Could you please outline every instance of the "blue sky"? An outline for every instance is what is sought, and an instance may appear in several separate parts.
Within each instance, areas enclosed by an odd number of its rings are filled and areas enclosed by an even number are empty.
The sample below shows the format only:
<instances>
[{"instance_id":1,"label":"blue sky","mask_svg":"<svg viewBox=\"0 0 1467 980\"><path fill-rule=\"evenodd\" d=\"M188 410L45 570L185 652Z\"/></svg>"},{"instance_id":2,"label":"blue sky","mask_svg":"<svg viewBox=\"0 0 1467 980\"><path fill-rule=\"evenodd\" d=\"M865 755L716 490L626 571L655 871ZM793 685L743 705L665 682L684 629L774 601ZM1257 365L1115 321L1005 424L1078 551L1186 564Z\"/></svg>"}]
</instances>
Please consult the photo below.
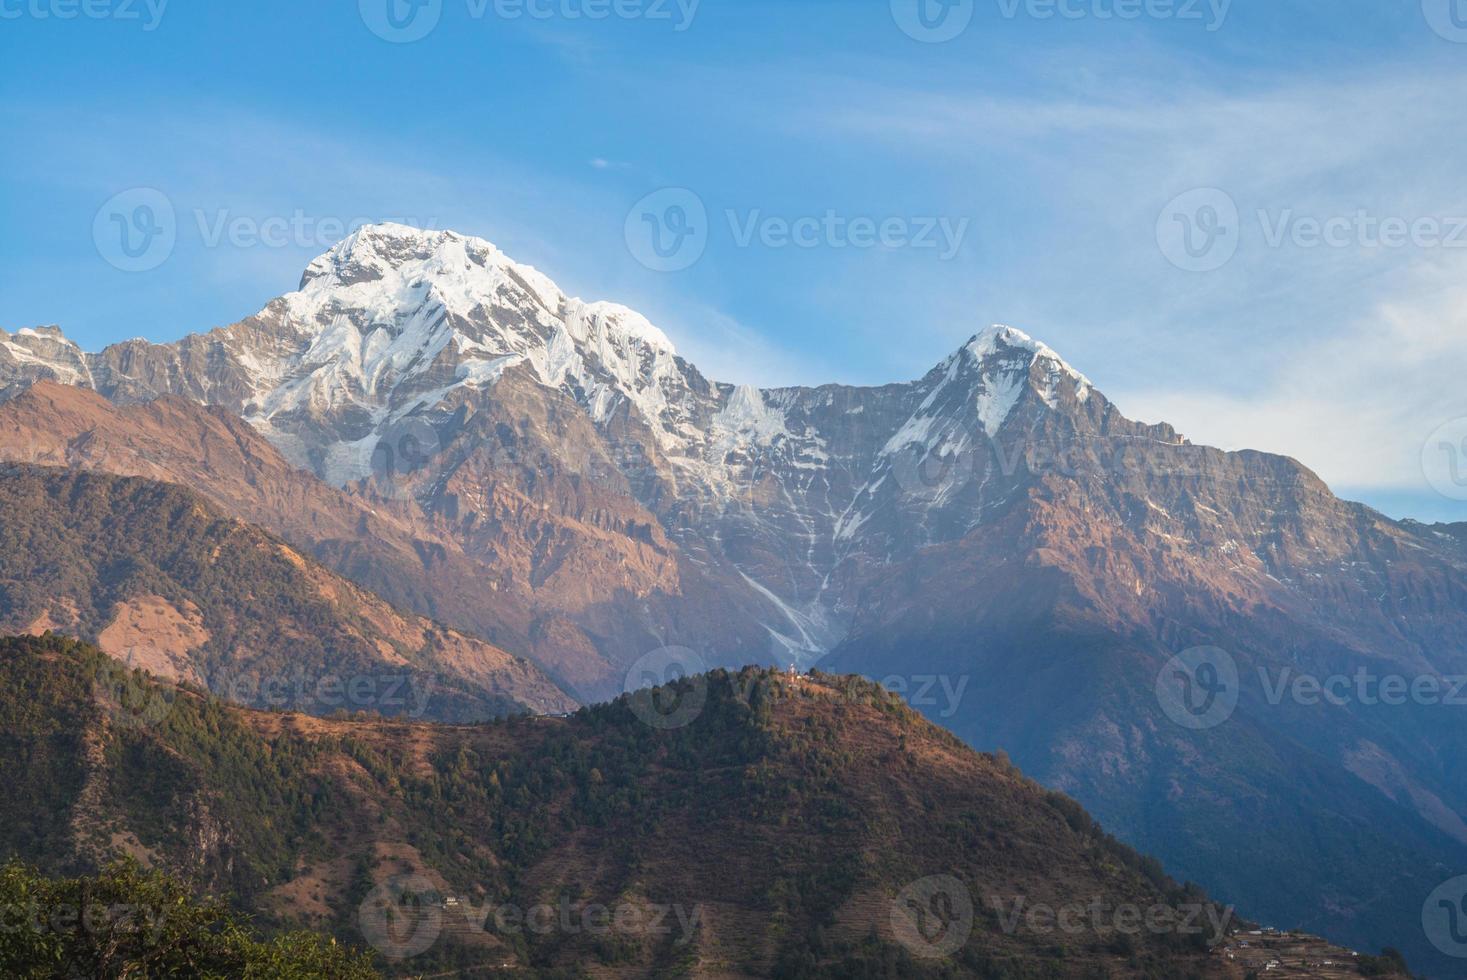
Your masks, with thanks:
<instances>
[{"instance_id":1,"label":"blue sky","mask_svg":"<svg viewBox=\"0 0 1467 980\"><path fill-rule=\"evenodd\" d=\"M1467 520L1467 476L1445 469L1467 445L1467 179L1467 0L964 0L928 7L929 41L913 0L429 0L411 21L406 0L392 0L414 41L392 33L385 1L186 3L151 0L0 0L0 215L0 328L56 323L89 348L134 335L162 341L243 318L294 285L343 224L388 218L483 235L582 297L612 299L646 312L710 376L758 383L881 382L918 376L988 322L1011 323L1050 343L1136 418L1169 420L1197 441L1286 452L1314 467L1341 492L1401 516ZM157 190L175 213L176 243L157 267L131 273L110 265L93 232L100 208L140 187ZM634 236L641 216L691 199L706 215L695 264L662 272ZM289 226L279 240L253 241L251 230L272 221ZM884 228L874 245L856 232Z\"/></svg>"}]
</instances>

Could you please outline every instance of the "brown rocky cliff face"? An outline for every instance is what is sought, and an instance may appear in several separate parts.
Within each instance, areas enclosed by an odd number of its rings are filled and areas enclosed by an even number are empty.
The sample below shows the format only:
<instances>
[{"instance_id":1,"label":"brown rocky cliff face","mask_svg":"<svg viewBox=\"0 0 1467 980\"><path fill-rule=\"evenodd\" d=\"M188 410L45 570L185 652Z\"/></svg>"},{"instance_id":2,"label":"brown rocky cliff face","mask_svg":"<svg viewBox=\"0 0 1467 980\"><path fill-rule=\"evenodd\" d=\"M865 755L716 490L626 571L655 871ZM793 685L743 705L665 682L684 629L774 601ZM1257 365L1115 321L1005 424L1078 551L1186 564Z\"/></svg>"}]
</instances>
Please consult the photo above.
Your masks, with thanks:
<instances>
[{"instance_id":1,"label":"brown rocky cliff face","mask_svg":"<svg viewBox=\"0 0 1467 980\"><path fill-rule=\"evenodd\" d=\"M257 527L223 516L190 490L153 481L23 464L0 469L0 500L7 520L0 532L0 629L16 634L42 621L61 626L68 634L99 642L110 655L132 666L206 685L221 696L251 703L317 712L365 710L457 721L479 720L517 711L562 712L576 704L533 665L483 641L397 609L305 557Z\"/></svg>"},{"instance_id":2,"label":"brown rocky cliff face","mask_svg":"<svg viewBox=\"0 0 1467 980\"><path fill-rule=\"evenodd\" d=\"M760 658L767 643L752 601L736 602L746 587L727 569L712 572L686 560L652 513L638 503L578 406L510 378L470 414L450 446L421 470L385 469L380 477L337 491L293 466L253 428L226 413L171 396L121 408L85 389L40 383L0 406L0 458L161 479L196 489L233 514L272 530L387 598L458 625L549 664L560 678L586 696L609 697L619 692L632 659L671 642L694 648L711 664ZM704 611L694 618L681 610L691 605Z\"/></svg>"}]
</instances>

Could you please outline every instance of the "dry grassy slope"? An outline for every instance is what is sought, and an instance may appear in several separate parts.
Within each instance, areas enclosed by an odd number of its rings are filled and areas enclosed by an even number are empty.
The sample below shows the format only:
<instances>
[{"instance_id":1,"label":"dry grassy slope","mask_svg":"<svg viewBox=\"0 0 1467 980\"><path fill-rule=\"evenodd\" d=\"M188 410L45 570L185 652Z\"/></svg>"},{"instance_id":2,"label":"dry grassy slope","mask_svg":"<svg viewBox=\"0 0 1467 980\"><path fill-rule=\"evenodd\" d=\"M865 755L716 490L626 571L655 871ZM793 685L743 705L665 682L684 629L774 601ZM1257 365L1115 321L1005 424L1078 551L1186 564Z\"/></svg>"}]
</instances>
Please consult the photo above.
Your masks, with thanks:
<instances>
[{"instance_id":1,"label":"dry grassy slope","mask_svg":"<svg viewBox=\"0 0 1467 980\"><path fill-rule=\"evenodd\" d=\"M95 641L112 656L167 678L198 684L250 703L294 706L321 713L358 708L452 719L480 719L515 710L566 711L575 704L531 664L482 641L395 608L331 572L256 527L222 516L191 491L151 481L20 465L0 474L0 627L11 633L59 631ZM354 696L316 685L329 677L368 679ZM262 691L264 680L273 678L279 686Z\"/></svg>"}]
</instances>

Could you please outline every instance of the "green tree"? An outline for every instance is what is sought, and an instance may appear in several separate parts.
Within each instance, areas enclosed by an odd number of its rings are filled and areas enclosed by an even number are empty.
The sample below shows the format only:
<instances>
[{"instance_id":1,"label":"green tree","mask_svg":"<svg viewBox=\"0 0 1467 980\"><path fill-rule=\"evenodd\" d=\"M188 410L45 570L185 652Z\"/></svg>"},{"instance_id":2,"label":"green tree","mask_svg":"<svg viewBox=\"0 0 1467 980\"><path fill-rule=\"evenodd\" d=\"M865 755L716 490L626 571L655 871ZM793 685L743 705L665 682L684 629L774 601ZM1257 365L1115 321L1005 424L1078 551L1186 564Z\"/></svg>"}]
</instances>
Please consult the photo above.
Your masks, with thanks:
<instances>
[{"instance_id":1,"label":"green tree","mask_svg":"<svg viewBox=\"0 0 1467 980\"><path fill-rule=\"evenodd\" d=\"M0 867L0 975L19 978L131 978L184 977L298 980L365 980L379 976L368 957L313 933L296 932L262 940L244 921L215 899L195 900L181 884L158 872L146 871L131 861L114 864L95 877L52 879L16 861Z\"/></svg>"}]
</instances>

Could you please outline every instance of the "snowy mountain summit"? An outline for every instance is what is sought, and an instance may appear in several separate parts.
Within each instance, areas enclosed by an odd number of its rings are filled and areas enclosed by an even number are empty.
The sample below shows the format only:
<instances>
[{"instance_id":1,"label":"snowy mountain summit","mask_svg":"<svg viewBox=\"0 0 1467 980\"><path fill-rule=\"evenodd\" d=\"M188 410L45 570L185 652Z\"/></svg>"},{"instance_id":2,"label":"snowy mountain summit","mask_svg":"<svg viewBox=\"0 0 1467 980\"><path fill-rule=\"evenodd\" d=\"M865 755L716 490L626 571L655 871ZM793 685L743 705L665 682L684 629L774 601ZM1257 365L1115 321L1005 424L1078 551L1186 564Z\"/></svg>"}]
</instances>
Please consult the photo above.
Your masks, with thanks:
<instances>
[{"instance_id":1,"label":"snowy mountain summit","mask_svg":"<svg viewBox=\"0 0 1467 980\"><path fill-rule=\"evenodd\" d=\"M273 356L250 350L238 360L250 371L252 396L241 413L298 456L324 451L316 467L327 481L342 484L368 476L374 445L402 419L436 409L448 396L490 386L507 370L521 365L543 384L575 391L598 422L625 399L648 417L657 416L662 381L676 374L675 352L665 335L632 310L609 303L587 303L569 297L533 267L515 263L489 242L446 231L423 231L390 224L364 227L308 266L298 291L279 298L254 319L297 343ZM341 437L335 444L324 441L330 433Z\"/></svg>"}]
</instances>

